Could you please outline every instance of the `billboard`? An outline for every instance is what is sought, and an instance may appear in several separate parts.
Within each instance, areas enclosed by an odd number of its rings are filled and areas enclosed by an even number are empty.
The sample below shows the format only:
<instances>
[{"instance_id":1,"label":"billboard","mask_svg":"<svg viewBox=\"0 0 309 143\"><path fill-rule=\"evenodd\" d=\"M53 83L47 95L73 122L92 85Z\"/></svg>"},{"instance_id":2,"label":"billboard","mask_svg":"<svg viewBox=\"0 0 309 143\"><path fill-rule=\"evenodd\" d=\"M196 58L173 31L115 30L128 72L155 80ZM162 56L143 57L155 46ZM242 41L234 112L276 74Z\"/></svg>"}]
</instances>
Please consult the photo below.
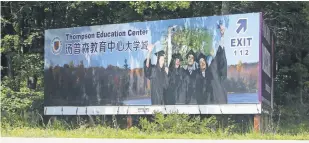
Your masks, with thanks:
<instances>
[{"instance_id":1,"label":"billboard","mask_svg":"<svg viewBox=\"0 0 309 143\"><path fill-rule=\"evenodd\" d=\"M200 105L228 105L261 104L261 96L261 78L260 49L261 43L261 13L256 13L175 19L104 25L54 29L45 30L45 57L44 72L45 85L44 102L45 106L64 107L73 106L77 107L96 106L154 106L179 105L183 106ZM270 67L263 63L263 75L267 75ZM263 58L271 55L263 48Z\"/></svg>"}]
</instances>

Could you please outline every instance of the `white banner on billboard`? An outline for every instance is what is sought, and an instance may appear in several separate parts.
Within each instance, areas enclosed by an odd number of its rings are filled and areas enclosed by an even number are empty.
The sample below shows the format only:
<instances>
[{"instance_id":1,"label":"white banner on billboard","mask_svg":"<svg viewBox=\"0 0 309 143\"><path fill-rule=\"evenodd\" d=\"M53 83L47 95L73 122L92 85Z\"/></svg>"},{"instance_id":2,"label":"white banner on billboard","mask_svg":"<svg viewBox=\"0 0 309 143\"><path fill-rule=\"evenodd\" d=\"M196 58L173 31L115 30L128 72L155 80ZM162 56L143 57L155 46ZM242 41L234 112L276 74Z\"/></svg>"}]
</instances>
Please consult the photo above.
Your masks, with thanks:
<instances>
[{"instance_id":1,"label":"white banner on billboard","mask_svg":"<svg viewBox=\"0 0 309 143\"><path fill-rule=\"evenodd\" d=\"M155 112L159 112L165 114L177 113L180 114L261 114L261 104L223 104L219 105L176 105L154 106L62 106L64 107L58 106L50 106L44 107L44 115L151 115L155 113Z\"/></svg>"}]
</instances>

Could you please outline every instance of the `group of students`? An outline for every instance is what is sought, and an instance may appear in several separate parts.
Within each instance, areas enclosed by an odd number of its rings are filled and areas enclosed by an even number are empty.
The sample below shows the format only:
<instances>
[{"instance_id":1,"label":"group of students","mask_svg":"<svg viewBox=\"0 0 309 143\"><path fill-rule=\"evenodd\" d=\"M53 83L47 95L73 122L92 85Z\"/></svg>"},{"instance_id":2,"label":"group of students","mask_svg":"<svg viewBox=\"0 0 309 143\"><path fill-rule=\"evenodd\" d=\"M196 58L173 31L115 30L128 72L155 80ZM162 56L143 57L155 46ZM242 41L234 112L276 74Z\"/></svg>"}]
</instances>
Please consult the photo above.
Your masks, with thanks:
<instances>
[{"instance_id":1,"label":"group of students","mask_svg":"<svg viewBox=\"0 0 309 143\"><path fill-rule=\"evenodd\" d=\"M164 66L165 60L165 51L160 51L154 54L157 56L157 64L152 66L151 62L150 57L153 47L151 44L148 48L149 51L146 59L144 62L144 69L145 75L151 82L151 99L152 105L192 105L196 104L200 105L211 104L227 104L227 94L222 83L226 79L227 75L227 64L224 47L219 46L219 47L215 56L210 65L208 65L207 60L207 56L202 53L198 54L198 55L191 50L186 54L187 65L181 68L182 56L178 53L172 55L172 59L169 67Z\"/></svg>"}]
</instances>

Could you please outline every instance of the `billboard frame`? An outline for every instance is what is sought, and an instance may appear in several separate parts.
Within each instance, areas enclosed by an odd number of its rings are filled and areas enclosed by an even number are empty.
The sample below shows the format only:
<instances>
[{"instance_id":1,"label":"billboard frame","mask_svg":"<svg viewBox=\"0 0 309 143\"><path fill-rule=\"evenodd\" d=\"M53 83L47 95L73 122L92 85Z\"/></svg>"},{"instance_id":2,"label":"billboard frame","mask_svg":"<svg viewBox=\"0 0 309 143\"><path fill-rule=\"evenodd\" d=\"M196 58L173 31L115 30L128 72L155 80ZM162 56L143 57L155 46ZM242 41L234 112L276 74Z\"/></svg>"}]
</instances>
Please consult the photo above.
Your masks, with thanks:
<instances>
[{"instance_id":1,"label":"billboard frame","mask_svg":"<svg viewBox=\"0 0 309 143\"><path fill-rule=\"evenodd\" d=\"M260 16L259 45L259 63L258 76L259 74L258 82L259 86L258 93L259 103L249 104L227 104L205 105L158 105L160 106L154 105L140 106L136 105L112 106L44 106L44 115L149 115L154 114L153 110L166 114L172 113L197 114L254 114L254 115L263 113L262 105L263 101L262 90L261 92L262 86L262 40L263 32L262 34L263 26L263 16L260 11Z\"/></svg>"}]
</instances>

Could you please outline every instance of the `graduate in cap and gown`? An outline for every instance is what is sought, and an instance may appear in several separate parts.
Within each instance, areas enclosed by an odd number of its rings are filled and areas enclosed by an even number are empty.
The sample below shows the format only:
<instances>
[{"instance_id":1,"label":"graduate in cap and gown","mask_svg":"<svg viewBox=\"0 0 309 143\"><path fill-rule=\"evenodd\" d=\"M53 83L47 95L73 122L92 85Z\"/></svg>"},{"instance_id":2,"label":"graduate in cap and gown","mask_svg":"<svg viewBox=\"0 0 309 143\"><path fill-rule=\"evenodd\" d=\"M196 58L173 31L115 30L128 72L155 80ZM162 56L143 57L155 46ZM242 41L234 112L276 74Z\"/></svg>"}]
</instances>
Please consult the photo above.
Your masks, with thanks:
<instances>
[{"instance_id":1,"label":"graduate in cap and gown","mask_svg":"<svg viewBox=\"0 0 309 143\"><path fill-rule=\"evenodd\" d=\"M196 83L196 90L197 104L201 105L206 104L211 104L213 101L213 94L212 85L211 83L213 79L212 76L208 67L207 59L205 55L201 53L198 57L197 60L199 63L199 69L197 70Z\"/></svg>"},{"instance_id":2,"label":"graduate in cap and gown","mask_svg":"<svg viewBox=\"0 0 309 143\"><path fill-rule=\"evenodd\" d=\"M196 57L195 53L191 50L187 53L186 57L187 61L187 66L185 67L186 79L185 78L186 82L186 104L194 104L198 103L196 101L195 89L196 83L196 71L198 67L195 61Z\"/></svg>"},{"instance_id":3,"label":"graduate in cap and gown","mask_svg":"<svg viewBox=\"0 0 309 143\"><path fill-rule=\"evenodd\" d=\"M164 66L165 61L164 56L165 56L165 52L164 51L160 51L154 54L157 56L157 64L152 66L150 58L152 50L153 50L153 45L148 45L148 51L149 51L146 59L144 63L144 70L146 78L148 78L151 82L151 99L152 105L164 105L164 91L167 89L168 85L168 68Z\"/></svg>"},{"instance_id":4,"label":"graduate in cap and gown","mask_svg":"<svg viewBox=\"0 0 309 143\"><path fill-rule=\"evenodd\" d=\"M186 84L185 79L186 75L185 71L181 66L182 57L181 56L179 53L176 53L172 55L172 59L169 68L169 75L168 73L169 81L169 85L167 91L165 95L165 101L166 105L185 104L186 100Z\"/></svg>"},{"instance_id":5,"label":"graduate in cap and gown","mask_svg":"<svg viewBox=\"0 0 309 143\"><path fill-rule=\"evenodd\" d=\"M212 75L213 79L212 84L214 100L213 103L216 104L227 104L227 93L225 89L223 84L224 82L227 77L227 62L224 45L223 44L223 38L225 29L221 20L217 26L217 27L220 32L219 31L220 37L221 40L220 40L218 48L215 52L216 52L209 66L209 69Z\"/></svg>"}]
</instances>

